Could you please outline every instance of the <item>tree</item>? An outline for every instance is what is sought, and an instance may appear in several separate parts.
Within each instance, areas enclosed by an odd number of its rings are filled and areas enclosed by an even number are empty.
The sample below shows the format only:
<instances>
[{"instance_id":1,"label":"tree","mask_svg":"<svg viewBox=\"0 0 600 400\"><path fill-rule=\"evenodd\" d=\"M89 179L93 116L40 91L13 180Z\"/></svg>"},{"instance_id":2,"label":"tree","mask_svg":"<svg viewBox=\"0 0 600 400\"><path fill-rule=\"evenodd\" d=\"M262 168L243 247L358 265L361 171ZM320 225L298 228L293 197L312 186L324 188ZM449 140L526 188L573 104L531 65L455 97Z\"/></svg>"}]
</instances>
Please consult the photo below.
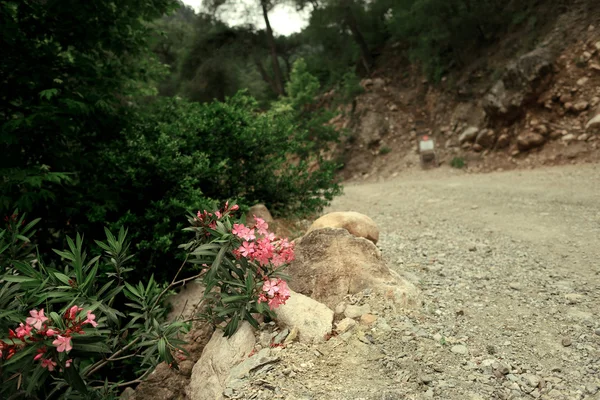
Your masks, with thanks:
<instances>
[{"instance_id":1,"label":"tree","mask_svg":"<svg viewBox=\"0 0 600 400\"><path fill-rule=\"evenodd\" d=\"M277 42L273 31L271 25L269 17L269 13L277 4L282 4L287 0L253 0L255 5L259 7L266 27L265 32L265 36L269 51L273 73L273 77L270 79L270 83L275 93L280 96L285 94L284 79L279 61ZM236 6L239 0L209 0L207 8L214 13L220 8L229 5ZM260 63L255 63L264 80L268 81L266 72Z\"/></svg>"}]
</instances>

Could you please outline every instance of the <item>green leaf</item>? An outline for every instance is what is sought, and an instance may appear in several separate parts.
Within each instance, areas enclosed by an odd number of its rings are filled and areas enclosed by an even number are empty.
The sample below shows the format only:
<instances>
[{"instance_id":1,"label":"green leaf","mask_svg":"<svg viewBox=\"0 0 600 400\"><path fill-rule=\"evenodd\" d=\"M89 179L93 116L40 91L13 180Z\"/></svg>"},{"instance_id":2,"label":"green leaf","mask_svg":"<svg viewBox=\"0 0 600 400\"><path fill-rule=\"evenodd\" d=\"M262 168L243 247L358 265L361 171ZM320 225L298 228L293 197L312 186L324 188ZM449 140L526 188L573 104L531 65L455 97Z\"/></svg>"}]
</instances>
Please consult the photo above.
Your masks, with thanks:
<instances>
[{"instance_id":1,"label":"green leaf","mask_svg":"<svg viewBox=\"0 0 600 400\"><path fill-rule=\"evenodd\" d=\"M66 285L70 285L70 278L62 273L56 272L52 274L59 280Z\"/></svg>"},{"instance_id":2,"label":"green leaf","mask_svg":"<svg viewBox=\"0 0 600 400\"><path fill-rule=\"evenodd\" d=\"M223 296L222 298L222 302L225 304L233 303L242 300L248 300L248 296L244 295L239 295L235 296Z\"/></svg>"},{"instance_id":3,"label":"green leaf","mask_svg":"<svg viewBox=\"0 0 600 400\"><path fill-rule=\"evenodd\" d=\"M104 343L98 342L100 343L79 343L74 341L73 346L73 351L89 353L111 353L111 349Z\"/></svg>"},{"instance_id":4,"label":"green leaf","mask_svg":"<svg viewBox=\"0 0 600 400\"><path fill-rule=\"evenodd\" d=\"M82 394L87 394L88 390L87 386L81 376L73 364L71 367L64 369L64 373L66 381L68 382L70 386Z\"/></svg>"},{"instance_id":5,"label":"green leaf","mask_svg":"<svg viewBox=\"0 0 600 400\"><path fill-rule=\"evenodd\" d=\"M142 297L139 291L133 286L127 282L124 282L124 284L129 291L137 297L139 298L143 298Z\"/></svg>"}]
</instances>

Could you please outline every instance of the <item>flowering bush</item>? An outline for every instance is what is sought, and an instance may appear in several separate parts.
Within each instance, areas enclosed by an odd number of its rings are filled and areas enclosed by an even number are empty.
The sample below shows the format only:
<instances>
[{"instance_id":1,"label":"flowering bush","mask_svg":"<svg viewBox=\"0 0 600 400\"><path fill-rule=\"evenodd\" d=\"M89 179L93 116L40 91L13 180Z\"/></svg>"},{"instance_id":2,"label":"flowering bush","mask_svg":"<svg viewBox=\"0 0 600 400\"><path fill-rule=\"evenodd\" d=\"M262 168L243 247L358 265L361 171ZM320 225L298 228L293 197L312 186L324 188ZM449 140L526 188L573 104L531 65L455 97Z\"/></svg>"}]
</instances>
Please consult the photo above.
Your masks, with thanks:
<instances>
[{"instance_id":1,"label":"flowering bush","mask_svg":"<svg viewBox=\"0 0 600 400\"><path fill-rule=\"evenodd\" d=\"M202 316L216 325L228 321L223 332L227 337L235 333L241 320L245 320L258 329L258 323L253 314L264 314L273 319L273 310L286 302L290 295L289 289L282 273L283 268L294 259L294 245L286 239L277 238L273 233L268 231L268 225L263 219L254 217L254 226L233 222L232 215L239 207L228 203L219 210L211 213L205 210L189 217L190 227L185 230L195 232L194 240L181 246L189 252L188 261L200 268L199 276L206 287L204 298L206 311Z\"/></svg>"},{"instance_id":2,"label":"flowering bush","mask_svg":"<svg viewBox=\"0 0 600 400\"><path fill-rule=\"evenodd\" d=\"M95 242L105 252L89 260L83 246L83 238L78 235L75 240L67 238L69 249L55 252L64 260L64 265L46 265L35 256L35 248L24 233L32 234L37 220L28 223L16 214L6 219L7 227L0 231L0 272L5 272L0 278L0 398L86 399L115 398L120 389L140 382L161 360L176 365L172 353L184 343L176 337L187 325L182 322L164 323L166 311L162 304L163 296L180 282L173 282L169 285L159 285L152 278L145 284L132 285L124 281L128 271L126 265L131 257L126 231L122 229L116 237L107 230L105 242Z\"/></svg>"}]
</instances>

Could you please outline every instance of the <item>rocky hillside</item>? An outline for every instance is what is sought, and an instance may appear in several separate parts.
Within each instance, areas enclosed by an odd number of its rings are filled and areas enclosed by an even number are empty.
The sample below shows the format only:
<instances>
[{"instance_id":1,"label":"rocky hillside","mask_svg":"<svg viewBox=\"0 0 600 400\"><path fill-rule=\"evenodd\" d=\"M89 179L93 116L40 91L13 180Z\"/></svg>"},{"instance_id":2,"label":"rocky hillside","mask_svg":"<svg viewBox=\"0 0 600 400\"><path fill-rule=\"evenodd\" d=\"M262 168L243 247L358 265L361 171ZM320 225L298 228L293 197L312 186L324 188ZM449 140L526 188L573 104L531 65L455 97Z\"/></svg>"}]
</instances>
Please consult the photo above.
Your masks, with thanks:
<instances>
[{"instance_id":1,"label":"rocky hillside","mask_svg":"<svg viewBox=\"0 0 600 400\"><path fill-rule=\"evenodd\" d=\"M380 65L372 77L361 82L365 92L356 99L355 103L342 109L342 114L330 122L349 133L338 155L344 161L345 167L342 173L345 179L364 179L393 176L401 170L419 165L416 143L417 134L429 134L436 140L439 163L450 165L453 159L465 162L467 171L487 171L600 160L598 133L600 129L600 12L585 1L577 1L563 14L552 18L531 37L531 33L515 32L470 65L434 85L418 75L417 68L393 56L394 48L388 49L389 55L381 57Z\"/></svg>"}]
</instances>

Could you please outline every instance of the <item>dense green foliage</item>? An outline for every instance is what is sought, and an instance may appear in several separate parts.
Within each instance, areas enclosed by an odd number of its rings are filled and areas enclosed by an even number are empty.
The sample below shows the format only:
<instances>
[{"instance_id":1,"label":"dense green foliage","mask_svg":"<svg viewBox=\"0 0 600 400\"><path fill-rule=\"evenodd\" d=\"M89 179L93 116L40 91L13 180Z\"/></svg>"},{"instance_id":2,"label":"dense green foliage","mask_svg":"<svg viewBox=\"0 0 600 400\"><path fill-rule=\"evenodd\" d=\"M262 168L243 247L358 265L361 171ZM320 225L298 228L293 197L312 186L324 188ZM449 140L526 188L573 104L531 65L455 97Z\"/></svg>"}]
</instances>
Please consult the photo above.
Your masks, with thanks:
<instances>
[{"instance_id":1,"label":"dense green foliage","mask_svg":"<svg viewBox=\"0 0 600 400\"><path fill-rule=\"evenodd\" d=\"M116 236L106 229L106 240L95 242L103 251L98 257L88 257L82 237L78 234L74 240L67 238L68 249L55 251L61 258L60 262L48 265L38 258L28 236L34 235L39 219L27 222L24 215L13 214L7 221L5 229L0 229L0 338L0 397L4 399L15 398L72 399L116 399L123 387L133 385L150 373L159 362L175 363L182 342L177 336L188 326L182 321L165 323L166 309L162 301L174 285L161 285L151 278L146 282L129 284L125 279L134 276L128 266L132 258L126 231L122 230ZM61 342L69 345L61 348Z\"/></svg>"},{"instance_id":2,"label":"dense green foliage","mask_svg":"<svg viewBox=\"0 0 600 400\"><path fill-rule=\"evenodd\" d=\"M261 78L239 78L245 65L262 65L265 52L260 33L234 29L205 14L199 15L171 0L140 1L136 0L87 2L26 0L1 2L0 23L3 56L0 62L0 141L4 157L0 160L0 214L10 214L13 208L35 212L43 221L37 236L41 251L52 257L51 246L64 245L64 233L73 235L77 229L97 238L105 227L127 226L139 252L133 261L141 277L155 272L160 279L172 275L177 243L181 238L182 218L187 211L212 207L215 201L237 198L243 207L262 201L277 215L303 214L317 211L341 191L334 179L336 166L310 150L335 139L335 134L316 136L309 133L320 129L292 110L263 112L254 98L238 92L242 83ZM187 99L157 97L158 89L165 95L181 94ZM264 88L248 85L258 95ZM216 98L222 102L204 102ZM229 58L240 61L228 63Z\"/></svg>"}]
</instances>

